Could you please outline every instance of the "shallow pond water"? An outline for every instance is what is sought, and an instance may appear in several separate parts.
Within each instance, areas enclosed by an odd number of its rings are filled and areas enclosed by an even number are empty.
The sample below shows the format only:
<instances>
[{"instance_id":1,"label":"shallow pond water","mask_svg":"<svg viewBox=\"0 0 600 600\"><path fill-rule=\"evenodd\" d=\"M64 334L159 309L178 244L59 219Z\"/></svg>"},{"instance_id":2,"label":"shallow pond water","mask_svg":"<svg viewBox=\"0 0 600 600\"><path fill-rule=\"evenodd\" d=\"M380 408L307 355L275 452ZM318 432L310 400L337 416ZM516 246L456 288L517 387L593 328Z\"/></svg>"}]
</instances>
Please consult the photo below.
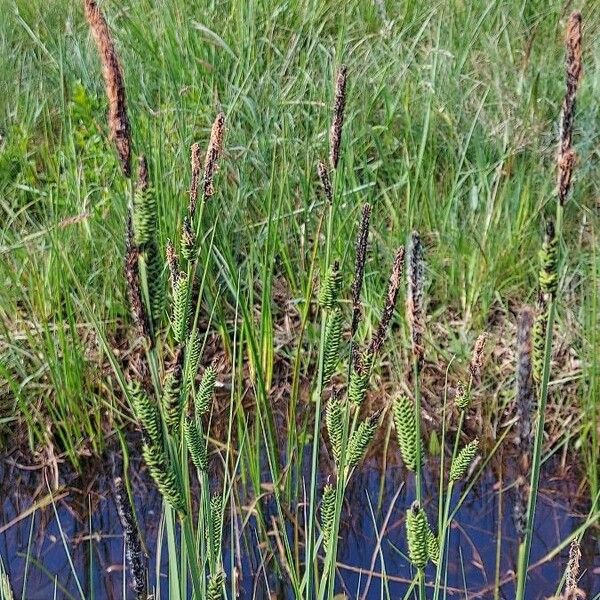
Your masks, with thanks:
<instances>
[{"instance_id":1,"label":"shallow pond water","mask_svg":"<svg viewBox=\"0 0 600 600\"><path fill-rule=\"evenodd\" d=\"M53 597L56 584L57 598L81 598L73 571L75 570L85 598L118 599L133 597L124 579L122 532L112 495L109 477L97 476L84 488L79 478L73 480L66 492L57 494L55 503L29 513L33 496L38 502L49 494L46 484L38 472L24 471L6 463L1 469L2 519L0 526L0 553L18 599L26 577L26 600L47 600ZM402 598L412 575L406 553L404 514L413 497L413 490L404 483L405 473L401 467L389 466L383 487L378 466L370 462L357 471L348 492L339 554L338 588L349 598L381 599L382 554L391 598ZM495 474L489 469L477 483L457 513L450 541L451 561L448 574L449 598L492 598L496 571L497 539L501 534L499 573L502 583L501 598L514 598L513 577L518 545L513 518L515 491L509 478L500 485ZM551 465L546 465L538 507L532 553L533 563L542 562L532 570L527 596L531 600L553 596L568 559L568 545L549 560L543 560L582 523L589 508L584 500L578 499L576 482L561 474ZM149 552L150 582L156 582L155 551L161 512L161 499L143 474L134 481L138 515ZM597 529L588 531L582 542L582 575L580 586L590 599L600 591L600 537ZM268 598L264 576L258 567L260 560L255 545L249 545L237 566L241 578L241 598ZM427 510L430 515L436 514L437 480L426 481ZM161 565L161 597L166 599L166 550ZM381 531L384 525L380 554L376 552L376 531ZM280 585L275 597L288 598L284 587ZM434 570L427 570L427 580L432 581ZM279 586L271 580L271 593ZM458 500L460 486L454 495Z\"/></svg>"}]
</instances>

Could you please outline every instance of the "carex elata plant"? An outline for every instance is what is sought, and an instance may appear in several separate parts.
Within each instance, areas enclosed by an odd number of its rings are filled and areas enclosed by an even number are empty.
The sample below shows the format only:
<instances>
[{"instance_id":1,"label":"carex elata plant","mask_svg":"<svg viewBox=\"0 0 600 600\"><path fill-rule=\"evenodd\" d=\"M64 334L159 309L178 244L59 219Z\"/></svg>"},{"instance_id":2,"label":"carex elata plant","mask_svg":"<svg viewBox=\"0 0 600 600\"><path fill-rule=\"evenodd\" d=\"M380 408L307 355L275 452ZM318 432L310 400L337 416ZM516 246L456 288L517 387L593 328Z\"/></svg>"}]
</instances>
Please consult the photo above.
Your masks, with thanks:
<instances>
[{"instance_id":1,"label":"carex elata plant","mask_svg":"<svg viewBox=\"0 0 600 600\"><path fill-rule=\"evenodd\" d=\"M203 164L198 143L192 146L190 193L177 244L169 242L163 252L159 243L158 197L152 184L150 166L142 154L139 159L137 181L131 178L133 144L127 109L123 72L106 20L94 0L84 0L85 14L98 49L109 106L108 119L110 138L114 143L124 176L129 179L130 197L125 239L125 277L132 318L136 332L143 342L145 352L139 374L125 383L124 391L142 432L142 454L148 470L164 500L168 554L181 560L169 560L169 591L172 598L187 597L188 576L192 583L192 597L221 599L224 585L221 545L225 499L219 490L212 490L208 475L209 454L205 420L211 409L216 376L215 367L207 366L197 382L202 352L202 337L199 329L203 287L214 231L203 232L203 213L205 205L215 192L214 179L223 148L225 118L222 113L215 117ZM150 598L144 557L132 503L122 477L118 475L115 479L115 497L124 532L132 586L137 598ZM193 514L190 473L191 466L197 473L200 500L197 515ZM198 241L201 233L208 246L202 260ZM168 304L168 321L163 318Z\"/></svg>"},{"instance_id":2,"label":"carex elata plant","mask_svg":"<svg viewBox=\"0 0 600 600\"><path fill-rule=\"evenodd\" d=\"M443 582L447 542L451 517L450 510L454 485L466 476L477 454L479 441L475 438L460 448L460 441L465 414L470 407L473 388L480 381L486 337L483 333L475 343L472 358L468 367L469 377L468 385L458 384L455 403L459 418L447 479L444 472L444 450L441 456L439 505L436 534L430 523L427 513L427 500L424 496L423 471L427 464L422 432L421 379L425 365L426 309L425 286L425 263L424 248L418 232L412 232L410 236L407 263L406 320L409 330L411 366L408 379L412 390L412 398L403 393L394 398L391 412L401 457L408 472L414 475L414 499L406 512L406 532L409 559L416 571L412 586L417 586L419 599L423 600L426 596L425 581L425 568L431 562L436 568L436 575L433 598L438 598ZM445 402L442 423L442 449L445 445Z\"/></svg>"},{"instance_id":3,"label":"carex elata plant","mask_svg":"<svg viewBox=\"0 0 600 600\"><path fill-rule=\"evenodd\" d=\"M582 14L576 10L568 18L565 39L565 92L560 117L557 154L557 171L555 217L547 220L544 239L540 252L540 266L538 282L538 298L535 321L533 326L532 375L535 382L536 408L534 421L533 442L526 510L520 521L520 540L517 573L516 600L524 600L535 518L543 445L544 430L553 345L553 332L559 289L559 284L562 260L561 243L564 209L571 191L576 163L576 154L573 144L577 94L582 74Z\"/></svg>"}]
</instances>

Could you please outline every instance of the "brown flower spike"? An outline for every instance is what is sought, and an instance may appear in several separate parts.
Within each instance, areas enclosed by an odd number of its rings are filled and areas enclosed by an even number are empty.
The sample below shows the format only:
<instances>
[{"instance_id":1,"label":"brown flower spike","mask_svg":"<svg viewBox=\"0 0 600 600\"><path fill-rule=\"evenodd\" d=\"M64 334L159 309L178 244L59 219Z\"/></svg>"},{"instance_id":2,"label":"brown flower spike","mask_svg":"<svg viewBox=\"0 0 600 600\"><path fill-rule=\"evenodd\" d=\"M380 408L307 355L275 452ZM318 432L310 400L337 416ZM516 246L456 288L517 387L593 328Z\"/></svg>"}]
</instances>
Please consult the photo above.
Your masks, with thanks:
<instances>
[{"instance_id":1,"label":"brown flower spike","mask_svg":"<svg viewBox=\"0 0 600 600\"><path fill-rule=\"evenodd\" d=\"M204 168L204 196L206 200L214 194L213 178L217 167L217 162L222 153L225 128L225 117L224 113L219 113L215 119L212 127L210 139L205 159Z\"/></svg>"},{"instance_id":2,"label":"brown flower spike","mask_svg":"<svg viewBox=\"0 0 600 600\"><path fill-rule=\"evenodd\" d=\"M424 360L424 354L423 337L425 330L424 297L424 272L423 249L420 237L415 230L411 235L410 246L410 251L408 263L408 292L406 300L406 313L410 331L412 351L418 370L422 368Z\"/></svg>"},{"instance_id":3,"label":"brown flower spike","mask_svg":"<svg viewBox=\"0 0 600 600\"><path fill-rule=\"evenodd\" d=\"M562 107L560 126L558 156L557 160L558 172L557 192L560 204L564 205L568 197L572 182L573 173L576 162L576 155L572 146L575 115L577 90L582 73L582 49L581 42L582 38L581 31L582 20L581 13L575 11L570 15L567 27L566 38L566 89Z\"/></svg>"},{"instance_id":4,"label":"brown flower spike","mask_svg":"<svg viewBox=\"0 0 600 600\"><path fill-rule=\"evenodd\" d=\"M346 89L347 67L343 64L339 70L336 78L335 91L335 96L333 110L333 116L330 131L330 152L329 159L332 168L336 170L339 160L342 132L344 121L344 115L346 100Z\"/></svg>"},{"instance_id":5,"label":"brown flower spike","mask_svg":"<svg viewBox=\"0 0 600 600\"><path fill-rule=\"evenodd\" d=\"M111 34L108 28L106 21L95 0L84 0L85 15L88 22L97 46L101 63L109 105L108 120L111 140L114 142L124 175L129 178L131 174L131 139L130 126L127 111L125 89L122 70Z\"/></svg>"},{"instance_id":6,"label":"brown flower spike","mask_svg":"<svg viewBox=\"0 0 600 600\"><path fill-rule=\"evenodd\" d=\"M354 279L352 285L352 300L353 310L351 330L352 336L355 334L361 317L361 307L360 298L363 282L366 259L371 211L371 204L365 203L363 207L361 220L358 234L356 242L356 258Z\"/></svg>"},{"instance_id":7,"label":"brown flower spike","mask_svg":"<svg viewBox=\"0 0 600 600\"><path fill-rule=\"evenodd\" d=\"M394 260L389 282L385 306L383 312L379 325L370 343L368 352L371 356L375 356L382 347L394 310L401 281L403 265L404 265L404 247L400 247L397 251Z\"/></svg>"},{"instance_id":8,"label":"brown flower spike","mask_svg":"<svg viewBox=\"0 0 600 600\"><path fill-rule=\"evenodd\" d=\"M326 165L323 161L319 161L317 167L317 173L320 181L323 188L324 193L328 203L331 204L333 201L333 194L330 176Z\"/></svg>"},{"instance_id":9,"label":"brown flower spike","mask_svg":"<svg viewBox=\"0 0 600 600\"><path fill-rule=\"evenodd\" d=\"M484 353L487 337L487 333L481 333L478 337L475 343L469 369L473 378L477 382L479 382L483 365Z\"/></svg>"},{"instance_id":10,"label":"brown flower spike","mask_svg":"<svg viewBox=\"0 0 600 600\"><path fill-rule=\"evenodd\" d=\"M201 174L201 152L199 143L194 143L191 147L191 179L189 203L188 208L188 212L191 218L193 219L195 213L198 196L198 192Z\"/></svg>"}]
</instances>

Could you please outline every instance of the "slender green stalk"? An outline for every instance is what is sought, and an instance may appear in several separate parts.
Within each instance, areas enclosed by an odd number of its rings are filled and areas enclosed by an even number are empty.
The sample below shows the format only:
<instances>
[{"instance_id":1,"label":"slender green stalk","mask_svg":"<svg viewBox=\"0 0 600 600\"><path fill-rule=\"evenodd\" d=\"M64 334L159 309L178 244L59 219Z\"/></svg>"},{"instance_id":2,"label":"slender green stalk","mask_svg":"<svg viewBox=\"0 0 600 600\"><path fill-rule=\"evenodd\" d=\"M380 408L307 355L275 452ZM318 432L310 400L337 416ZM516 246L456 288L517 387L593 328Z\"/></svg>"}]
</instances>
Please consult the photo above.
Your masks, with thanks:
<instances>
[{"instance_id":1,"label":"slender green stalk","mask_svg":"<svg viewBox=\"0 0 600 600\"><path fill-rule=\"evenodd\" d=\"M524 540L519 546L516 600L523 600L525 596L526 581L534 524L543 446L543 437L550 371L550 365L552 350L552 330L555 314L555 301L553 300L550 305L548 314L544 358L544 362L536 422L531 476L527 510L527 522Z\"/></svg>"},{"instance_id":2,"label":"slender green stalk","mask_svg":"<svg viewBox=\"0 0 600 600\"><path fill-rule=\"evenodd\" d=\"M542 458L544 428L551 366L553 335L553 328L556 309L557 296L555 293L550 300L545 336L545 342L542 377L539 393L537 416L536 417L534 444L531 471L531 476L526 517L526 527L525 536L519 548L516 600L524 600L525 596L527 573L527 567L529 563L534 524ZM564 207L557 201L556 208L556 234L558 241L558 252L560 252L560 245L562 229ZM558 259L560 265L560 255Z\"/></svg>"},{"instance_id":3,"label":"slender green stalk","mask_svg":"<svg viewBox=\"0 0 600 600\"><path fill-rule=\"evenodd\" d=\"M308 500L309 504L308 522L306 526L307 533L305 554L306 570L307 599L312 597L312 584L314 565L312 564L316 561L315 534L315 524L316 496L318 469L318 460L320 444L320 438L322 414L323 373L325 350L325 337L328 315L328 311L323 310L321 317L321 327L320 332L317 387L315 394L315 411L311 458L310 488ZM325 273L329 269L330 262L334 207L331 201L328 206L327 229L325 244Z\"/></svg>"},{"instance_id":4,"label":"slender green stalk","mask_svg":"<svg viewBox=\"0 0 600 600\"><path fill-rule=\"evenodd\" d=\"M420 370L416 361L413 361L413 368L414 379L415 417L416 441L416 456L417 456L415 472L415 493L417 502L421 505L422 503L422 451L421 428L421 403L420 380Z\"/></svg>"}]
</instances>

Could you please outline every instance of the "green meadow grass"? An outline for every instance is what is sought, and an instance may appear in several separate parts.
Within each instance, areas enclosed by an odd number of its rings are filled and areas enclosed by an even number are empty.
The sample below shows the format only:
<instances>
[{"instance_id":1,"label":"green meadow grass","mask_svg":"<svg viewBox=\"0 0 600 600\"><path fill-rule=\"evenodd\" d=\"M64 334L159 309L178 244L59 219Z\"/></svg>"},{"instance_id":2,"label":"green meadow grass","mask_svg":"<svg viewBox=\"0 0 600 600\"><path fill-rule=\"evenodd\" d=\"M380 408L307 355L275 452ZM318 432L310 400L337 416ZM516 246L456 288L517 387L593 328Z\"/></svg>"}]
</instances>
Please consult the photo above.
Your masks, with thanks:
<instances>
[{"instance_id":1,"label":"green meadow grass","mask_svg":"<svg viewBox=\"0 0 600 600\"><path fill-rule=\"evenodd\" d=\"M103 3L124 65L135 151L146 153L159 199L161 244L173 236L185 208L189 177L189 147L193 141L204 142L217 109L227 114L226 154L208 213L217 223L218 247L237 266L244 294L264 318L277 320L285 308L270 299L274 287L286 289L294 313L306 294L313 239L323 200L316 192L315 161L326 155L333 73L341 61L349 66L348 102L343 151L343 199L335 225L335 250L348 274L351 270L355 227L363 201L374 204L372 260L366 279L367 322L379 309L370 303L381 295L393 250L414 227L424 233L427 249L431 323L449 336L447 347L434 348L443 360L465 347L497 314L534 299L538 249L543 230L543 218L553 207L555 138L563 86L563 15L560 2L393 2L383 11L376 2L174 2ZM83 445L101 446L101 426L121 422L123 409L102 380L92 326L83 315L75 278L110 338L118 337L127 318L122 271L125 190L106 136L104 93L96 54L78 3L2 2L0 134L0 194L2 211L1 274L3 422L26 421L33 444L46 441L50 422L53 437L75 462ZM597 335L598 257L593 242L597 233L598 59L598 7L583 1L585 70L578 103L576 142L579 158L574 194L564 216L568 267L562 282L566 295L558 314L559 327L575 368L566 373L575 390L564 403L574 409L569 445L582 441L583 454L594 466L593 439L597 431L598 373L593 350ZM214 325L226 339L235 298L214 269L209 286L214 305ZM268 362L277 354L277 333L255 322ZM403 323L391 353L406 345ZM590 469L591 482L597 490L598 473Z\"/></svg>"},{"instance_id":2,"label":"green meadow grass","mask_svg":"<svg viewBox=\"0 0 600 600\"><path fill-rule=\"evenodd\" d=\"M190 145L197 140L204 149L215 114L223 110L227 120L225 151L216 180L216 193L205 208L204 223L214 223L214 249L209 256L210 239L202 242L206 276L202 312L237 374L231 391L240 437L264 435L245 428L242 404L244 363L264 376L263 403L278 395L278 363L284 362L299 380L311 380L320 347L318 320L307 306L327 257L314 246L325 204L316 175L316 162L327 157L334 73L342 62L348 66L347 105L330 254L340 258L346 290L352 277L356 228L364 201L373 204L370 252L363 293L365 320L361 335L367 337L378 323L392 257L414 228L422 234L426 250L428 315L427 358L444 372L448 364L467 365L476 335L491 330L494 350L486 370L483 416L488 425L512 403L514 388L514 315L524 303L535 304L539 253L546 217L554 214L557 123L564 91L563 1L349 1L153 2L101 3L116 41L124 71L135 153L145 153L158 202L160 246L175 238L187 206ZM129 190L107 137L105 95L96 51L79 2L0 1L0 277L0 436L9 444L16 428L36 451L52 445L78 467L82 456L102 450L107 438L131 423L131 411L110 368L106 347L123 363L134 362L123 272L124 232ZM596 241L599 229L598 96L600 89L600 6L585 0L577 5L584 17L584 75L578 98L575 143L579 158L573 191L564 215L562 276L547 424L552 445L569 464L581 464L591 498L599 491L600 370L597 362L600 264ZM408 327L399 309L385 352L387 390L401 384L410 356ZM238 473L259 487L259 457L249 452ZM292 384L287 411L294 416L300 403L300 386ZM310 437L309 427L288 436ZM306 321L299 351L299 323Z\"/></svg>"}]
</instances>

